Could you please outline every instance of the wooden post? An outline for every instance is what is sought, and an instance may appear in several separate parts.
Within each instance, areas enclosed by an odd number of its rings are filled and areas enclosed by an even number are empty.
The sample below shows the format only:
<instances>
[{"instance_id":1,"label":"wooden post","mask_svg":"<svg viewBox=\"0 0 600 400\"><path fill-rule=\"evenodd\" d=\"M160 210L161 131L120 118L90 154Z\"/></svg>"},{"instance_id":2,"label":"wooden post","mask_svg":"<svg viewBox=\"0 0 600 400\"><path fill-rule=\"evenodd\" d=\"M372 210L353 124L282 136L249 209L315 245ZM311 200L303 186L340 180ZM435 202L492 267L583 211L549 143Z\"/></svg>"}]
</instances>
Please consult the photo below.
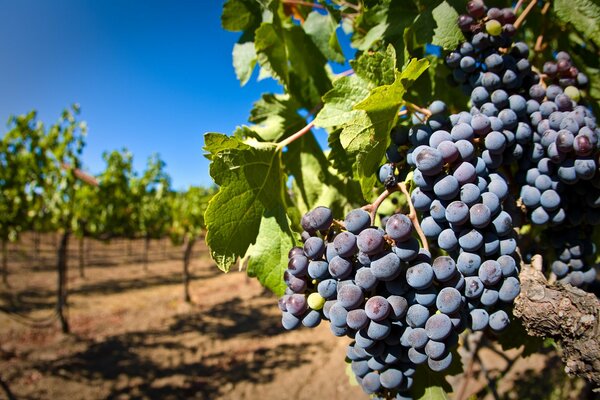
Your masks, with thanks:
<instances>
[{"instance_id":1,"label":"wooden post","mask_svg":"<svg viewBox=\"0 0 600 400\"><path fill-rule=\"evenodd\" d=\"M193 247L197 239L188 235L185 246L183 261L183 286L184 292L183 296L185 302L190 303L191 299L189 291L190 276L189 271L189 266L191 258Z\"/></svg>"},{"instance_id":2,"label":"wooden post","mask_svg":"<svg viewBox=\"0 0 600 400\"><path fill-rule=\"evenodd\" d=\"M84 265L85 267L85 238L83 235L79 240L79 274L80 278L85 278Z\"/></svg>"},{"instance_id":3,"label":"wooden post","mask_svg":"<svg viewBox=\"0 0 600 400\"><path fill-rule=\"evenodd\" d=\"M68 244L70 233L67 229L62 235L58 249L58 256L57 269L58 273L57 292L57 312L61 327L62 333L69 333L70 330L68 322L64 314L64 309L67 304L67 270L68 266L67 262L68 250Z\"/></svg>"}]
</instances>

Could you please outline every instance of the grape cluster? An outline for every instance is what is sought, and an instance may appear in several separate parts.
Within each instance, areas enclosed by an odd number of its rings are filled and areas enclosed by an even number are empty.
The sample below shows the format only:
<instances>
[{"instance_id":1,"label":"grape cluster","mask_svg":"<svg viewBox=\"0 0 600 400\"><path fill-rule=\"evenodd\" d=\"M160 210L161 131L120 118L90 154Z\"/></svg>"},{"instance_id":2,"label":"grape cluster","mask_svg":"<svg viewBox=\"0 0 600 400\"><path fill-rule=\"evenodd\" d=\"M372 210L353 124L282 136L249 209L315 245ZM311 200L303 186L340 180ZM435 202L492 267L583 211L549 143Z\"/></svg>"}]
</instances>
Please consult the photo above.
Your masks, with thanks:
<instances>
[{"instance_id":1,"label":"grape cluster","mask_svg":"<svg viewBox=\"0 0 600 400\"><path fill-rule=\"evenodd\" d=\"M579 89L583 89L587 87L589 83L589 79L584 73L579 71L572 63L571 57L567 52L561 51L556 54L556 60L544 63L542 71L546 76L547 82L556 84L565 89L566 94L575 101L579 101L580 97Z\"/></svg>"},{"instance_id":2,"label":"grape cluster","mask_svg":"<svg viewBox=\"0 0 600 400\"><path fill-rule=\"evenodd\" d=\"M324 207L317 207L302 218L304 245L290 250L288 268L283 276L287 285L286 293L279 301L283 325L287 330L302 326L315 327L324 319L329 321L332 333L337 336L348 336L354 339L347 352L352 370L365 392L382 396L404 395L411 388L416 365L425 364L433 371L443 371L450 366L460 333L466 329L501 331L508 325L508 314L501 309L488 313L495 306L512 302L519 292L515 260L507 255L481 262L476 253L461 253L458 264L451 256L432 257L430 252L422 248L414 235L412 222L405 214L394 214L387 218L384 229L373 226L370 214L362 209L351 210L343 222L333 222L332 212Z\"/></svg>"}]
</instances>

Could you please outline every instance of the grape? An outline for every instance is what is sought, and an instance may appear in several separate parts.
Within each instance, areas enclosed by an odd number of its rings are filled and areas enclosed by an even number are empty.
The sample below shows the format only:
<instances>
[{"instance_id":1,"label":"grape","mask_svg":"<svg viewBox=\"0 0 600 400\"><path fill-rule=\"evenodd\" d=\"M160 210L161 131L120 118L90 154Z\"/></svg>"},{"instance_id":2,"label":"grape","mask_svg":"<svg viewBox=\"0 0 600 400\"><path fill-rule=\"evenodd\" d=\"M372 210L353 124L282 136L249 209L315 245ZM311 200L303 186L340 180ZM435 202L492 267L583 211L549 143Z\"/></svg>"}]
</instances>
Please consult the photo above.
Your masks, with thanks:
<instances>
[{"instance_id":1,"label":"grape","mask_svg":"<svg viewBox=\"0 0 600 400\"><path fill-rule=\"evenodd\" d=\"M441 289L437 298L436 302L436 306L442 313L447 314L451 314L457 311L461 304L461 295L459 291L453 288L447 287Z\"/></svg>"},{"instance_id":2,"label":"grape","mask_svg":"<svg viewBox=\"0 0 600 400\"><path fill-rule=\"evenodd\" d=\"M506 211L502 211L493 219L492 224L496 233L501 236L507 235L511 232L513 227L512 224L512 217Z\"/></svg>"},{"instance_id":3,"label":"grape","mask_svg":"<svg viewBox=\"0 0 600 400\"><path fill-rule=\"evenodd\" d=\"M376 392L380 389L381 385L378 373L370 372L363 377L362 381L362 385L361 385L364 391L368 394L372 394Z\"/></svg>"},{"instance_id":4,"label":"grape","mask_svg":"<svg viewBox=\"0 0 600 400\"><path fill-rule=\"evenodd\" d=\"M470 253L465 251L461 253L458 257L456 265L458 269L462 274L466 276L470 276L474 274L478 269L481 263L481 258L478 254L474 253Z\"/></svg>"},{"instance_id":5,"label":"grape","mask_svg":"<svg viewBox=\"0 0 600 400\"><path fill-rule=\"evenodd\" d=\"M490 121L488 117L482 114L477 114L472 117L471 122L471 126L473 131L476 135L483 136L490 132L491 125Z\"/></svg>"},{"instance_id":6,"label":"grape","mask_svg":"<svg viewBox=\"0 0 600 400\"><path fill-rule=\"evenodd\" d=\"M321 320L321 316L319 312L314 310L310 310L302 319L302 324L307 327L310 328L314 328L320 324Z\"/></svg>"},{"instance_id":7,"label":"grape","mask_svg":"<svg viewBox=\"0 0 600 400\"><path fill-rule=\"evenodd\" d=\"M411 199L415 208L420 211L428 210L433 200L433 196L430 192L423 191L419 188L416 188L411 195Z\"/></svg>"},{"instance_id":8,"label":"grape","mask_svg":"<svg viewBox=\"0 0 600 400\"><path fill-rule=\"evenodd\" d=\"M325 251L325 244L321 238L315 237L310 237L304 244L304 252L307 258L313 260L318 259L322 257Z\"/></svg>"},{"instance_id":9,"label":"grape","mask_svg":"<svg viewBox=\"0 0 600 400\"><path fill-rule=\"evenodd\" d=\"M332 212L328 207L319 206L312 210L309 214L309 222L311 227L315 230L320 231L327 230L331 225L333 221L333 216Z\"/></svg>"},{"instance_id":10,"label":"grape","mask_svg":"<svg viewBox=\"0 0 600 400\"><path fill-rule=\"evenodd\" d=\"M469 216L469 208L464 202L460 201L454 201L449 204L445 210L444 216L446 220L450 223L457 225L461 225L467 221ZM436 235L430 235L433 236L438 236Z\"/></svg>"},{"instance_id":11,"label":"grape","mask_svg":"<svg viewBox=\"0 0 600 400\"><path fill-rule=\"evenodd\" d=\"M506 137L502 133L495 131L491 131L485 138L485 146L491 154L501 154L504 150L506 146Z\"/></svg>"},{"instance_id":12,"label":"grape","mask_svg":"<svg viewBox=\"0 0 600 400\"><path fill-rule=\"evenodd\" d=\"M329 318L331 322L332 326L339 327L343 327L347 326L347 318L348 312L341 303L337 301L330 307L329 312Z\"/></svg>"},{"instance_id":13,"label":"grape","mask_svg":"<svg viewBox=\"0 0 600 400\"><path fill-rule=\"evenodd\" d=\"M324 261L310 261L308 268L308 274L311 278L316 279L325 279L329 277L328 268L328 263Z\"/></svg>"},{"instance_id":14,"label":"grape","mask_svg":"<svg viewBox=\"0 0 600 400\"><path fill-rule=\"evenodd\" d=\"M416 364L417 365L422 364L426 362L428 358L426 354L416 349L411 347L408 351L408 357L412 363Z\"/></svg>"},{"instance_id":15,"label":"grape","mask_svg":"<svg viewBox=\"0 0 600 400\"><path fill-rule=\"evenodd\" d=\"M499 290L499 297L501 301L507 302L511 302L517 297L520 292L520 284L518 280L514 277L507 277L503 282Z\"/></svg>"},{"instance_id":16,"label":"grape","mask_svg":"<svg viewBox=\"0 0 600 400\"><path fill-rule=\"evenodd\" d=\"M445 357L438 360L437 360L430 358L428 360L428 364L429 368L433 371L438 372L442 371L448 368L452 362L452 353L448 353Z\"/></svg>"},{"instance_id":17,"label":"grape","mask_svg":"<svg viewBox=\"0 0 600 400\"><path fill-rule=\"evenodd\" d=\"M415 238L411 237L407 240L402 242L396 242L396 246L392 248L393 252L403 261L407 262L412 260L417 257L419 249L419 243Z\"/></svg>"},{"instance_id":18,"label":"grape","mask_svg":"<svg viewBox=\"0 0 600 400\"><path fill-rule=\"evenodd\" d=\"M369 322L369 319L364 309L358 308L360 309L355 309L348 312L346 316L346 324L351 328L358 331L359 330L366 327Z\"/></svg>"},{"instance_id":19,"label":"grape","mask_svg":"<svg viewBox=\"0 0 600 400\"><path fill-rule=\"evenodd\" d=\"M282 324L285 330L291 330L295 329L300 326L301 322L301 320L300 319L289 312L283 312L282 315Z\"/></svg>"},{"instance_id":20,"label":"grape","mask_svg":"<svg viewBox=\"0 0 600 400\"><path fill-rule=\"evenodd\" d=\"M489 316L489 325L492 330L497 331L501 331L507 328L510 321L509 320L508 316L504 310L500 310L495 312Z\"/></svg>"},{"instance_id":21,"label":"grape","mask_svg":"<svg viewBox=\"0 0 600 400\"><path fill-rule=\"evenodd\" d=\"M451 131L451 136L454 141L465 140L469 141L473 139L474 135L473 128L469 124L461 122L454 126ZM481 88L484 90L486 89Z\"/></svg>"},{"instance_id":22,"label":"grape","mask_svg":"<svg viewBox=\"0 0 600 400\"><path fill-rule=\"evenodd\" d=\"M355 284L365 291L372 290L376 286L377 282L377 278L373 274L370 268L362 267L356 271L355 280L354 278Z\"/></svg>"},{"instance_id":23,"label":"grape","mask_svg":"<svg viewBox=\"0 0 600 400\"><path fill-rule=\"evenodd\" d=\"M440 199L445 200L451 200L459 193L460 185L458 181L455 177L451 175L446 175L448 176L441 177L437 179L434 185L434 192Z\"/></svg>"},{"instance_id":24,"label":"grape","mask_svg":"<svg viewBox=\"0 0 600 400\"><path fill-rule=\"evenodd\" d=\"M309 260L302 254L300 254L296 251L294 255L289 259L288 264L288 270L292 275L300 277L306 275L308 267Z\"/></svg>"},{"instance_id":25,"label":"grape","mask_svg":"<svg viewBox=\"0 0 600 400\"><path fill-rule=\"evenodd\" d=\"M353 255L357 250L356 243L356 237L353 233L349 232L340 232L335 238L333 242L335 250L341 257L349 257Z\"/></svg>"},{"instance_id":26,"label":"grape","mask_svg":"<svg viewBox=\"0 0 600 400\"><path fill-rule=\"evenodd\" d=\"M303 279L298 278L291 274L290 274L288 270L287 269L284 273L284 280L287 286L295 293L302 293L306 290L307 284L306 286L306 281Z\"/></svg>"},{"instance_id":27,"label":"grape","mask_svg":"<svg viewBox=\"0 0 600 400\"><path fill-rule=\"evenodd\" d=\"M318 283L317 289L319 293L316 293L324 299L331 299L336 295L337 291L337 280L333 279L326 279ZM308 300L309 302L309 306L314 309L319 309L312 306L310 302L312 296L316 294L314 293L309 296ZM325 303L323 299L323 304Z\"/></svg>"},{"instance_id":28,"label":"grape","mask_svg":"<svg viewBox=\"0 0 600 400\"><path fill-rule=\"evenodd\" d=\"M476 173L475 168L471 163L467 162L463 162L453 171L453 177L458 181L459 185L463 185L467 183L471 183L475 181L476 177ZM435 186L434 189L435 191Z\"/></svg>"},{"instance_id":29,"label":"grape","mask_svg":"<svg viewBox=\"0 0 600 400\"><path fill-rule=\"evenodd\" d=\"M515 259L512 257L507 255L503 255L498 258L497 261L501 268L502 273L503 277L507 277L510 276L517 271Z\"/></svg>"},{"instance_id":30,"label":"grape","mask_svg":"<svg viewBox=\"0 0 600 400\"><path fill-rule=\"evenodd\" d=\"M483 284L479 278L474 276L470 276L465 278L465 297L470 298L478 298L481 294L484 288Z\"/></svg>"},{"instance_id":31,"label":"grape","mask_svg":"<svg viewBox=\"0 0 600 400\"><path fill-rule=\"evenodd\" d=\"M430 315L429 310L425 307L419 304L412 304L408 309L406 316L406 321L409 326L414 329L414 328L423 327L428 320Z\"/></svg>"},{"instance_id":32,"label":"grape","mask_svg":"<svg viewBox=\"0 0 600 400\"><path fill-rule=\"evenodd\" d=\"M452 163L456 161L460 155L459 148L452 142L447 140L441 142L436 148L441 152L443 159L443 163ZM419 170L415 170L415 172L417 171Z\"/></svg>"},{"instance_id":33,"label":"grape","mask_svg":"<svg viewBox=\"0 0 600 400\"><path fill-rule=\"evenodd\" d=\"M472 0L467 3L467 12L474 18L478 19L484 16L485 14L485 6L483 0Z\"/></svg>"},{"instance_id":34,"label":"grape","mask_svg":"<svg viewBox=\"0 0 600 400\"><path fill-rule=\"evenodd\" d=\"M438 237L440 233L441 233L443 229L437 221L433 217L429 216L424 218L421 222L421 228L424 234L428 237Z\"/></svg>"},{"instance_id":35,"label":"grape","mask_svg":"<svg viewBox=\"0 0 600 400\"><path fill-rule=\"evenodd\" d=\"M356 241L357 246L360 251L368 255L372 255L380 252L383 247L384 243L384 237L382 232L376 229L372 228L367 228L358 234Z\"/></svg>"},{"instance_id":36,"label":"grape","mask_svg":"<svg viewBox=\"0 0 600 400\"><path fill-rule=\"evenodd\" d=\"M426 344L429 339L425 329L421 328L415 328L411 330L408 336L408 342L411 347L418 349L422 349Z\"/></svg>"},{"instance_id":37,"label":"grape","mask_svg":"<svg viewBox=\"0 0 600 400\"><path fill-rule=\"evenodd\" d=\"M475 202L479 201L481 193L478 187L475 184L469 183L462 186L460 190L460 200L468 206L472 206Z\"/></svg>"},{"instance_id":38,"label":"grape","mask_svg":"<svg viewBox=\"0 0 600 400\"><path fill-rule=\"evenodd\" d=\"M385 281L394 279L398 275L400 271L400 260L396 254L392 252L385 252L377 255L372 261L370 266L373 276L378 279Z\"/></svg>"},{"instance_id":39,"label":"grape","mask_svg":"<svg viewBox=\"0 0 600 400\"><path fill-rule=\"evenodd\" d=\"M389 313L390 315L391 308L388 302L385 297L379 296L372 296L365 304L365 311L367 316L372 320L376 321L380 321L388 317Z\"/></svg>"},{"instance_id":40,"label":"grape","mask_svg":"<svg viewBox=\"0 0 600 400\"><path fill-rule=\"evenodd\" d=\"M406 313L408 308L408 304L405 298L400 296L392 295L387 298L387 300L391 308L390 318L396 320L402 318Z\"/></svg>"},{"instance_id":41,"label":"grape","mask_svg":"<svg viewBox=\"0 0 600 400\"><path fill-rule=\"evenodd\" d=\"M481 233L475 229L465 230L461 232L459 237L458 242L461 248L465 250L470 252L478 250L483 244L483 237Z\"/></svg>"},{"instance_id":42,"label":"grape","mask_svg":"<svg viewBox=\"0 0 600 400\"><path fill-rule=\"evenodd\" d=\"M457 247L459 243L459 239L456 236L455 232L451 229L445 229L438 235L438 246L442 249L449 251L454 251Z\"/></svg>"},{"instance_id":43,"label":"grape","mask_svg":"<svg viewBox=\"0 0 600 400\"><path fill-rule=\"evenodd\" d=\"M328 270L332 277L340 279L344 279L350 276L353 270L352 262L339 256L335 256L330 262L329 265Z\"/></svg>"},{"instance_id":44,"label":"grape","mask_svg":"<svg viewBox=\"0 0 600 400\"><path fill-rule=\"evenodd\" d=\"M480 300L481 304L487 307L490 307L496 304L498 300L499 295L497 290L491 289L485 288L487 289L484 289L480 298Z\"/></svg>"},{"instance_id":45,"label":"grape","mask_svg":"<svg viewBox=\"0 0 600 400\"><path fill-rule=\"evenodd\" d=\"M499 282L502 277L502 269L497 261L493 260L488 260L483 262L479 268L479 272L478 274L479 278L484 285L488 286L492 286Z\"/></svg>"},{"instance_id":46,"label":"grape","mask_svg":"<svg viewBox=\"0 0 600 400\"><path fill-rule=\"evenodd\" d=\"M444 339L450 335L452 328L452 324L449 317L444 314L435 314L427 319L425 326L425 330L429 338L433 340L439 341Z\"/></svg>"},{"instance_id":47,"label":"grape","mask_svg":"<svg viewBox=\"0 0 600 400\"><path fill-rule=\"evenodd\" d=\"M391 324L386 320L379 322L371 320L369 323L367 330L367 333L369 337L375 340L382 340L386 338L389 334L391 330Z\"/></svg>"},{"instance_id":48,"label":"grape","mask_svg":"<svg viewBox=\"0 0 600 400\"><path fill-rule=\"evenodd\" d=\"M416 292L414 296L416 301L420 304L426 307L429 307L435 304L438 293L434 286L431 286L427 288Z\"/></svg>"},{"instance_id":49,"label":"grape","mask_svg":"<svg viewBox=\"0 0 600 400\"><path fill-rule=\"evenodd\" d=\"M393 389L398 388L401 384L403 380L404 376L400 370L393 368L389 368L382 372L379 377L382 386L388 389Z\"/></svg>"},{"instance_id":50,"label":"grape","mask_svg":"<svg viewBox=\"0 0 600 400\"><path fill-rule=\"evenodd\" d=\"M432 268L436 279L440 282L445 282L452 278L456 273L456 265L454 261L451 257L445 256L440 256L435 259L432 265Z\"/></svg>"},{"instance_id":51,"label":"grape","mask_svg":"<svg viewBox=\"0 0 600 400\"><path fill-rule=\"evenodd\" d=\"M406 280L408 284L412 287L416 289L423 289L427 287L432 283L433 277L433 271L432 266L424 262L421 262L407 269L406 274Z\"/></svg>"},{"instance_id":52,"label":"grape","mask_svg":"<svg viewBox=\"0 0 600 400\"><path fill-rule=\"evenodd\" d=\"M305 296L301 294L291 294L286 300L286 308L288 312L296 316L302 315L307 308L307 302Z\"/></svg>"},{"instance_id":53,"label":"grape","mask_svg":"<svg viewBox=\"0 0 600 400\"><path fill-rule=\"evenodd\" d=\"M475 309L470 312L471 324L471 328L473 331L477 331L485 329L488 325L489 317L488 312L483 309Z\"/></svg>"},{"instance_id":54,"label":"grape","mask_svg":"<svg viewBox=\"0 0 600 400\"><path fill-rule=\"evenodd\" d=\"M344 225L348 231L354 234L357 234L368 227L371 223L370 215L367 211L360 209L354 209L348 213L344 221Z\"/></svg>"},{"instance_id":55,"label":"grape","mask_svg":"<svg viewBox=\"0 0 600 400\"><path fill-rule=\"evenodd\" d=\"M536 207L540 204L540 199L541 195L539 190L532 186L526 185L522 187L520 197L523 202L526 206L531 208Z\"/></svg>"},{"instance_id":56,"label":"grape","mask_svg":"<svg viewBox=\"0 0 600 400\"><path fill-rule=\"evenodd\" d=\"M347 309L355 308L361 304L364 299L363 293L360 287L354 284L348 284L341 287L338 286L338 290L337 297L338 303Z\"/></svg>"},{"instance_id":57,"label":"grape","mask_svg":"<svg viewBox=\"0 0 600 400\"><path fill-rule=\"evenodd\" d=\"M405 241L409 239L412 233L412 223L406 215L402 214L395 214L390 217L386 223L385 229L388 236L394 240L399 241Z\"/></svg>"},{"instance_id":58,"label":"grape","mask_svg":"<svg viewBox=\"0 0 600 400\"><path fill-rule=\"evenodd\" d=\"M471 224L476 228L483 228L488 225L491 221L491 213L489 208L485 204L479 203L472 206L469 210L469 219Z\"/></svg>"},{"instance_id":59,"label":"grape","mask_svg":"<svg viewBox=\"0 0 600 400\"><path fill-rule=\"evenodd\" d=\"M442 167L443 156L440 151L434 148L428 147L423 147L415 156L415 163L417 168L425 175L434 175L440 172Z\"/></svg>"}]
</instances>

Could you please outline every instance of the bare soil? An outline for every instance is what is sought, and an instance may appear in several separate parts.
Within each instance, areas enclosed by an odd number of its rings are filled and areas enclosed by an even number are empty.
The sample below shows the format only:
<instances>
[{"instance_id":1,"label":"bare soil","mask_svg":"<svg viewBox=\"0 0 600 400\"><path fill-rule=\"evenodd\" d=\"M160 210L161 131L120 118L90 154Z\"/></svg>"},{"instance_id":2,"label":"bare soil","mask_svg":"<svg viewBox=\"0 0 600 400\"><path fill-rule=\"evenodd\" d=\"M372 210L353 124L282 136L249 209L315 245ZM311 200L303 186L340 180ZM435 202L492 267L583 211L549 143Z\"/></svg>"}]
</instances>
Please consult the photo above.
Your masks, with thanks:
<instances>
[{"instance_id":1,"label":"bare soil","mask_svg":"<svg viewBox=\"0 0 600 400\"><path fill-rule=\"evenodd\" d=\"M7 389L18 399L368 399L359 387L349 385L344 358L349 339L333 337L326 322L313 330L305 329L289 332L282 329L275 297L262 289L258 282L239 272L221 273L211 261L204 242L197 243L192 263L191 304L182 302L181 272L183 251L165 241L153 241L147 272L140 263L142 243L113 242L106 244L89 240L85 247L87 265L84 278L78 277L78 241L72 241L69 264L69 300L68 317L73 333L61 334L53 312L56 273L53 267L53 236L44 236L39 246L39 256L35 256L33 237L27 236L19 246L12 245L9 255L10 287L0 289L0 305L5 312L0 312L0 378L6 387L0 390L0 399L9 398ZM553 352L522 359L515 350L505 355L488 348L478 351L479 359L471 365L471 373L449 379L456 395L465 386L464 398L542 399L582 399L581 382L565 378L560 362ZM464 364L469 367L469 353L464 351Z\"/></svg>"}]
</instances>

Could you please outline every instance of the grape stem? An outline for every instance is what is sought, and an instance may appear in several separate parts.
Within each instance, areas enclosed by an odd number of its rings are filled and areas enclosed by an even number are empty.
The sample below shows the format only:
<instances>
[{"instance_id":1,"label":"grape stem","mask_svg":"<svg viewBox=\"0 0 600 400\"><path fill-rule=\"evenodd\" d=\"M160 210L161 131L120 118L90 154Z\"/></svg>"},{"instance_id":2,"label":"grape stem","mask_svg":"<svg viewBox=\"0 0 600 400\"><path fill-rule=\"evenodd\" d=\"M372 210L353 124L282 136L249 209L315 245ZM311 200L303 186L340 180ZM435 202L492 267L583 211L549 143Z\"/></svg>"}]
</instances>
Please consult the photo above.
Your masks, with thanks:
<instances>
[{"instance_id":1,"label":"grape stem","mask_svg":"<svg viewBox=\"0 0 600 400\"><path fill-rule=\"evenodd\" d=\"M430 117L432 115L431 111L427 109L414 104L409 102L405 102L406 107L412 111L413 112L417 112L422 114L426 116L426 119Z\"/></svg>"},{"instance_id":2,"label":"grape stem","mask_svg":"<svg viewBox=\"0 0 600 400\"><path fill-rule=\"evenodd\" d=\"M277 150L281 150L310 131L314 126L314 120L301 129L287 138L277 144Z\"/></svg>"},{"instance_id":3,"label":"grape stem","mask_svg":"<svg viewBox=\"0 0 600 400\"><path fill-rule=\"evenodd\" d=\"M379 207L386 198L391 194L399 190L399 186L391 186L393 187L386 188L386 190L380 194L376 200L371 204L362 207L362 209L370 212L371 224L374 225L375 221L376 214Z\"/></svg>"},{"instance_id":4,"label":"grape stem","mask_svg":"<svg viewBox=\"0 0 600 400\"><path fill-rule=\"evenodd\" d=\"M531 1L527 6L525 9L519 16L515 23L513 24L516 29L518 29L522 23L523 23L527 16L536 4L538 0L531 0Z\"/></svg>"},{"instance_id":5,"label":"grape stem","mask_svg":"<svg viewBox=\"0 0 600 400\"><path fill-rule=\"evenodd\" d=\"M411 220L416 231L421 241L422 246L425 250L429 251L427 239L422 229L421 228L416 210L414 207L412 200L405 183L401 181L397 186L400 191L405 195L406 200L409 207L409 214L407 215Z\"/></svg>"}]
</instances>

